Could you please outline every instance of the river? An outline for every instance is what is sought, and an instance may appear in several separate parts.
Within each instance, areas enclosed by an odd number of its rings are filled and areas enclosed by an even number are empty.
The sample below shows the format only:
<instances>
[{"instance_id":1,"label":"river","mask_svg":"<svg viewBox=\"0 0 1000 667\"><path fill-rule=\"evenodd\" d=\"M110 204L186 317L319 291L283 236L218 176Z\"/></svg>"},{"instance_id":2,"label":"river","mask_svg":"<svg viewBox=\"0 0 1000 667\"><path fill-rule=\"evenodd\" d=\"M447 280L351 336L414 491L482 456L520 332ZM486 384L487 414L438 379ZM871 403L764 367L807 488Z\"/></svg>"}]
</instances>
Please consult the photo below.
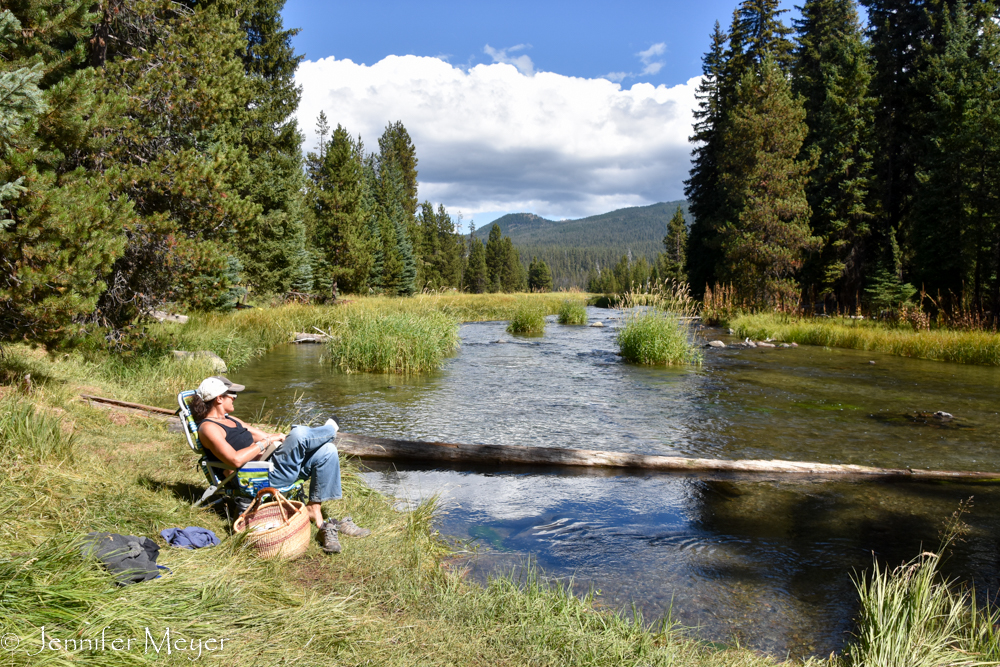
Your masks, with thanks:
<instances>
[{"instance_id":1,"label":"river","mask_svg":"<svg viewBox=\"0 0 1000 667\"><path fill-rule=\"evenodd\" d=\"M461 348L438 373L417 377L339 373L324 358L325 346L280 346L230 377L249 387L239 404L242 418L258 415L310 424L335 414L346 432L415 440L579 448L726 459L764 458L901 467L999 471L997 401L1000 370L821 347L707 350L701 367L647 368L621 363L613 337L621 311L587 308L591 321L603 320L605 327L561 326L550 317L543 337L507 335L504 321L461 324ZM787 477L699 477L663 473L484 468L372 464L367 483L407 505L438 494L437 528L476 553L467 560L474 577L520 569L529 560L549 577L571 582L578 591L597 589L602 606L641 611L648 622L669 615L704 640L742 644L780 656L824 655L842 648L849 635L858 600L850 577L871 568L873 557L895 566L936 545L942 524L964 498L975 496L967 537L952 550L944 571L975 586L983 601L999 589L1000 490L989 484L855 482ZM732 341L719 330L697 330L699 338ZM925 417L939 409L955 415L951 421Z\"/></svg>"}]
</instances>

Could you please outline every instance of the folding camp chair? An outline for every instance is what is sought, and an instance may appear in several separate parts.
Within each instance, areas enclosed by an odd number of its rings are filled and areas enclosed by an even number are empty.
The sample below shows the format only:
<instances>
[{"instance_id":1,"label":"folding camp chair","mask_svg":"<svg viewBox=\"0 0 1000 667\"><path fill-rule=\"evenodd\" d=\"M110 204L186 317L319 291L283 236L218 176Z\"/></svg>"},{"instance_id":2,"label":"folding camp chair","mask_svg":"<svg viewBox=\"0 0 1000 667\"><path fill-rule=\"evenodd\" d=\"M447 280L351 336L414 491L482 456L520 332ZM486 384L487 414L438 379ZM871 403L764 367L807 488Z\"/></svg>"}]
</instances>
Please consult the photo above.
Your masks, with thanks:
<instances>
[{"instance_id":1,"label":"folding camp chair","mask_svg":"<svg viewBox=\"0 0 1000 667\"><path fill-rule=\"evenodd\" d=\"M189 402L196 392L192 390L185 390L178 394L179 415L188 444L195 453L201 455L198 464L206 476L209 486L200 499L192 505L197 507L216 494L222 496L209 505L220 500L229 499L241 506L249 504L256 496L259 490L268 487L276 487L285 497L301 500L305 499L304 480L299 480L288 486L278 487L270 482L269 475L273 470L273 464L268 460L278 447L277 443L271 444L264 452L261 460L250 461L238 470L231 472L223 477L224 472L231 467L225 463L209 460L206 450L199 439L197 426L190 411Z\"/></svg>"}]
</instances>

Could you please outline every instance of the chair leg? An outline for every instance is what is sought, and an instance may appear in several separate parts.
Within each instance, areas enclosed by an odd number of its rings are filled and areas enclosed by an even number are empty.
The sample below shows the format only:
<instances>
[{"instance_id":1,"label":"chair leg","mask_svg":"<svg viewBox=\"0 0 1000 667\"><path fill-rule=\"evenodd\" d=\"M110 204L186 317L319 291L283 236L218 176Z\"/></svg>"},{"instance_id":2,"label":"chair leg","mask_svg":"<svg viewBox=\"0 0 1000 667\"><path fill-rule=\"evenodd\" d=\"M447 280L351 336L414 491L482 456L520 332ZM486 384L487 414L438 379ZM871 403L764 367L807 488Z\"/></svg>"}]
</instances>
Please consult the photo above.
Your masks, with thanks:
<instances>
[{"instance_id":1,"label":"chair leg","mask_svg":"<svg viewBox=\"0 0 1000 667\"><path fill-rule=\"evenodd\" d=\"M196 507L200 506L203 502L216 493L218 486L209 486L200 499L191 506Z\"/></svg>"}]
</instances>

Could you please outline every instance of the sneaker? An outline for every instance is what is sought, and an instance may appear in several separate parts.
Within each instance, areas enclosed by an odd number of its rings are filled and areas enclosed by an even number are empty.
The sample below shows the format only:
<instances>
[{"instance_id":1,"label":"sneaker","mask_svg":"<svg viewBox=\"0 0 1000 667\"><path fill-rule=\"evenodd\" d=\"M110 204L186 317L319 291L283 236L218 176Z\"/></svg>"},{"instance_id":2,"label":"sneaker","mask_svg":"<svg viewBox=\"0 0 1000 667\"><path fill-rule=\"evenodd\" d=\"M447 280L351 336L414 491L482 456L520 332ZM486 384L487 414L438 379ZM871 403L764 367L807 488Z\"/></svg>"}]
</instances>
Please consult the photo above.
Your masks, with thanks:
<instances>
[{"instance_id":1,"label":"sneaker","mask_svg":"<svg viewBox=\"0 0 1000 667\"><path fill-rule=\"evenodd\" d=\"M371 534L371 530L369 529L359 527L355 524L350 515L337 523L338 531L348 536L362 538Z\"/></svg>"},{"instance_id":2,"label":"sneaker","mask_svg":"<svg viewBox=\"0 0 1000 667\"><path fill-rule=\"evenodd\" d=\"M334 417L330 417L324 424L324 426L332 426L335 431L339 431L339 424Z\"/></svg>"},{"instance_id":3,"label":"sneaker","mask_svg":"<svg viewBox=\"0 0 1000 667\"><path fill-rule=\"evenodd\" d=\"M338 526L336 522L326 521L319 528L318 538L322 549L326 553L330 554L342 552L338 537Z\"/></svg>"}]
</instances>

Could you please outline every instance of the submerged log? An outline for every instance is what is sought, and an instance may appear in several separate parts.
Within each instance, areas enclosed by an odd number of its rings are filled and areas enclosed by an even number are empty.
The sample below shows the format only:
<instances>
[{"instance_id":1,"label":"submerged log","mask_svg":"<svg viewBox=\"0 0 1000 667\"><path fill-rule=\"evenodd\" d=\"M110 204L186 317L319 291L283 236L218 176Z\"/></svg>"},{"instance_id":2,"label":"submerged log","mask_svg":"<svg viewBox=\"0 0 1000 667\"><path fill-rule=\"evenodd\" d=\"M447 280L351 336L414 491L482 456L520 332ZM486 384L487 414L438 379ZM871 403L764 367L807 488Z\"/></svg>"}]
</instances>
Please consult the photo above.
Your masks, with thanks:
<instances>
[{"instance_id":1,"label":"submerged log","mask_svg":"<svg viewBox=\"0 0 1000 667\"><path fill-rule=\"evenodd\" d=\"M684 472L773 473L815 476L851 476L905 478L917 480L986 481L1000 481L1000 472L944 471L913 469L897 469L845 464L831 464L778 460L730 460L689 458L576 449L517 446L511 445L477 445L399 440L344 433L340 433L335 444L341 452L362 458L431 461L468 464L495 465L570 466L616 468Z\"/></svg>"}]
</instances>

